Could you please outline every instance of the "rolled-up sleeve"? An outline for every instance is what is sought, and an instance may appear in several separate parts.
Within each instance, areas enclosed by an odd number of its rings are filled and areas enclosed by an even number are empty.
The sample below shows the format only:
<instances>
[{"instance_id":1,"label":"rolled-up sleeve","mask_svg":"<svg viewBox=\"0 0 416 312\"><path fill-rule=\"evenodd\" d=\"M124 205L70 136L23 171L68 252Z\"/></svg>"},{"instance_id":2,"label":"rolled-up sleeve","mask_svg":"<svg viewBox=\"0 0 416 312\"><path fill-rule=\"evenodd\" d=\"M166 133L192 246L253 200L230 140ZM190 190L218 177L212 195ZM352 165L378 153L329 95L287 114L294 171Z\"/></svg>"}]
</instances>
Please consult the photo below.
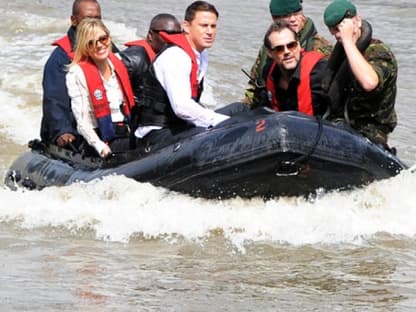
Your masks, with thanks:
<instances>
[{"instance_id":1,"label":"rolled-up sleeve","mask_svg":"<svg viewBox=\"0 0 416 312\"><path fill-rule=\"evenodd\" d=\"M204 107L192 99L190 76L192 68L192 63L190 58L181 48L175 47L171 47L159 56L154 63L154 67L157 78L166 92L173 110L178 118L185 120L199 127L207 127L214 126L223 121L229 118L229 116L217 113L210 109Z\"/></svg>"}]
</instances>

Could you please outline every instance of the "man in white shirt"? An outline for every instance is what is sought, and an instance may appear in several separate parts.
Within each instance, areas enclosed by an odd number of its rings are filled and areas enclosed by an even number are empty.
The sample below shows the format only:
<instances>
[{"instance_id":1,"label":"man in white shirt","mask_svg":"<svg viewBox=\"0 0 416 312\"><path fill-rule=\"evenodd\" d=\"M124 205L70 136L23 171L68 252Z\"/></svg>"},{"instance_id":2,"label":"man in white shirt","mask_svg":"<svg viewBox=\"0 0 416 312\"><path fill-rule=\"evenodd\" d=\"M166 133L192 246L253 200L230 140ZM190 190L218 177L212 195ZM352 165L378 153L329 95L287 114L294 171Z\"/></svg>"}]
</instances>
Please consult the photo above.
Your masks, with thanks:
<instances>
[{"instance_id":1,"label":"man in white shirt","mask_svg":"<svg viewBox=\"0 0 416 312\"><path fill-rule=\"evenodd\" d=\"M139 99L140 126L135 133L138 138L149 138L148 134L152 131L152 136L158 133L156 140L166 140L166 138L193 126L205 128L213 127L230 117L202 106L199 102L203 87L203 78L206 72L208 64L208 54L206 50L214 44L217 28L218 12L212 4L204 1L194 1L186 10L183 26L183 34L170 34L159 32L160 36L170 45L158 55L144 79L143 94L143 99ZM230 112L240 110L234 105Z\"/></svg>"}]
</instances>

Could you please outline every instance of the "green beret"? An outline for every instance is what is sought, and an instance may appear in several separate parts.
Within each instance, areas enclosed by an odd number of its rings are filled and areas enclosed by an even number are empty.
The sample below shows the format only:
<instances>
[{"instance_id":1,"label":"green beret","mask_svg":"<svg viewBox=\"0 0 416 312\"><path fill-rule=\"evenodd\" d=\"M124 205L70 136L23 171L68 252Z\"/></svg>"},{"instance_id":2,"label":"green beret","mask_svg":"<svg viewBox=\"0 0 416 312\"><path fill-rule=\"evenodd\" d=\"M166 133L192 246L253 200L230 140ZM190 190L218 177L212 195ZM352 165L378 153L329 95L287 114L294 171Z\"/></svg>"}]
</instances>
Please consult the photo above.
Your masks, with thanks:
<instances>
[{"instance_id":1,"label":"green beret","mask_svg":"<svg viewBox=\"0 0 416 312\"><path fill-rule=\"evenodd\" d=\"M354 17L357 13L356 8L350 1L346 0L335 0L329 4L324 13L324 21L327 26L330 27L336 26L338 24L346 17Z\"/></svg>"},{"instance_id":2,"label":"green beret","mask_svg":"<svg viewBox=\"0 0 416 312\"><path fill-rule=\"evenodd\" d=\"M272 16L282 16L287 15L293 13L302 9L301 2L303 1L299 0L271 0L269 8L270 8L270 12Z\"/></svg>"}]
</instances>

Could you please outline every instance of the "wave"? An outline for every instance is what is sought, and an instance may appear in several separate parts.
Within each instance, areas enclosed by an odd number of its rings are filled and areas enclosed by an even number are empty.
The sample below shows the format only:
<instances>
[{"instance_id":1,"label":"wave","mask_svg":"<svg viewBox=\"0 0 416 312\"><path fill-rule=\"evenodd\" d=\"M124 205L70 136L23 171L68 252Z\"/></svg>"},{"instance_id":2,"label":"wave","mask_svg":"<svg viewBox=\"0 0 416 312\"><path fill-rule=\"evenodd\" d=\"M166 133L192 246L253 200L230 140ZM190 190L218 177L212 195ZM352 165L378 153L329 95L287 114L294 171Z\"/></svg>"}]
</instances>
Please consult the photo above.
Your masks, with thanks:
<instances>
[{"instance_id":1,"label":"wave","mask_svg":"<svg viewBox=\"0 0 416 312\"><path fill-rule=\"evenodd\" d=\"M243 248L245 244L267 241L294 245L317 244L360 243L380 233L413 237L416 233L414 204L415 200L416 175L407 171L393 178L375 182L363 188L347 191L326 193L322 191L317 197L285 197L265 201L259 198L248 200L238 198L227 200L208 200L186 196L144 183L139 183L121 176L112 176L88 183L76 183L70 186L57 188L52 187L39 191L21 191L13 192L7 189L0 189L0 197L3 203L11 203L0 208L0 222L4 224L12 224L19 229L33 229L46 228L52 231L57 228L66 229L70 235L87 230L94 233L94 239L121 242L125 243L138 236L149 239L181 238L192 241L202 241L213 235L221 235L236 247Z\"/></svg>"}]
</instances>

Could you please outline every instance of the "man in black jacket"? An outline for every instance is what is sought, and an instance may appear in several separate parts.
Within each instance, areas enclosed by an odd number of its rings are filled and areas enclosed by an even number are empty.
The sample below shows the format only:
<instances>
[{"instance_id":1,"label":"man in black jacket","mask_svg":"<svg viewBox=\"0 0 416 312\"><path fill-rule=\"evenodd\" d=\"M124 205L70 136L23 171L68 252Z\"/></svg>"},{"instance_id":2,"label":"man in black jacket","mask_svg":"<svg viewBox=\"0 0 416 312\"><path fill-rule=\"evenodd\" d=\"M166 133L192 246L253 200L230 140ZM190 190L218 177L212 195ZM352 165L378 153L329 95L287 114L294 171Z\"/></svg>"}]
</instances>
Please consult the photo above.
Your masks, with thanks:
<instances>
[{"instance_id":1,"label":"man in black jacket","mask_svg":"<svg viewBox=\"0 0 416 312\"><path fill-rule=\"evenodd\" d=\"M120 53L122 60L128 69L129 75L135 98L136 106L137 107L139 95L142 89L142 81L144 74L149 68L156 56L162 49L165 45L165 41L160 37L159 33L162 31L169 34L177 34L182 32L180 23L173 14L161 13L152 18L146 38L142 40L138 40L126 43L127 48ZM133 111L132 114L133 122L132 120L133 132L137 126L137 112Z\"/></svg>"}]
</instances>

